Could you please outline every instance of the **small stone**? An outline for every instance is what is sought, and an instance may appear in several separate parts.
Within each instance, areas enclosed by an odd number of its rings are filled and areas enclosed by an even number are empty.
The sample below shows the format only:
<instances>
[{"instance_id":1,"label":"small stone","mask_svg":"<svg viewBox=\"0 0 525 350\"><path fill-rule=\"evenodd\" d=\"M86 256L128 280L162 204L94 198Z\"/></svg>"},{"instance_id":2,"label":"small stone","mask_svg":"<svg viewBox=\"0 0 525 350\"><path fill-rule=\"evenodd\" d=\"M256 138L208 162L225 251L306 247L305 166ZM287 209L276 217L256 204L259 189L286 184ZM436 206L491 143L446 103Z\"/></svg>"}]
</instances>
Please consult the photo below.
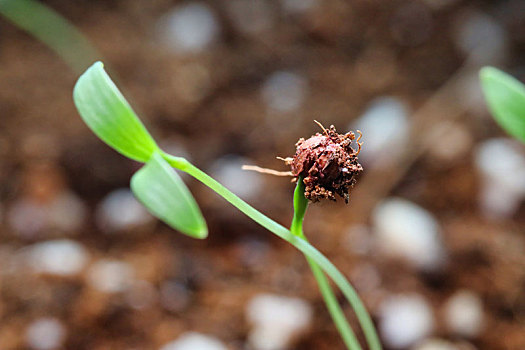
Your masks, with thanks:
<instances>
[{"instance_id":1,"label":"small stone","mask_svg":"<svg viewBox=\"0 0 525 350\"><path fill-rule=\"evenodd\" d=\"M7 220L11 228L20 236L24 238L31 239L36 238L39 234L46 226L48 222L46 208L41 204L30 198L20 198L13 203L9 209L7 215Z\"/></svg>"},{"instance_id":2,"label":"small stone","mask_svg":"<svg viewBox=\"0 0 525 350\"><path fill-rule=\"evenodd\" d=\"M66 335L66 329L60 321L54 318L43 318L33 321L26 330L25 337L28 346L37 350L50 350L62 348Z\"/></svg>"},{"instance_id":3,"label":"small stone","mask_svg":"<svg viewBox=\"0 0 525 350\"><path fill-rule=\"evenodd\" d=\"M47 211L49 223L52 226L64 232L71 234L75 234L82 226L85 220L87 213L87 209L83 201L78 196L73 193L68 191L64 191L55 197L49 206Z\"/></svg>"},{"instance_id":4,"label":"small stone","mask_svg":"<svg viewBox=\"0 0 525 350\"><path fill-rule=\"evenodd\" d=\"M372 217L377 243L381 251L387 255L402 258L412 264L417 268L429 271L435 271L442 267L445 261L445 254L441 239L440 228L435 218L426 210L406 200L397 198L388 198L377 205L373 212Z\"/></svg>"},{"instance_id":5,"label":"small stone","mask_svg":"<svg viewBox=\"0 0 525 350\"><path fill-rule=\"evenodd\" d=\"M432 338L425 340L413 348L413 350L460 350L460 348L448 341L440 339L439 339Z\"/></svg>"},{"instance_id":6,"label":"small stone","mask_svg":"<svg viewBox=\"0 0 525 350\"><path fill-rule=\"evenodd\" d=\"M195 54L203 52L216 42L220 34L220 27L215 15L211 9L203 3L197 2L191 2L176 7L161 18L159 24L159 28L162 42L175 53L182 54Z\"/></svg>"},{"instance_id":7,"label":"small stone","mask_svg":"<svg viewBox=\"0 0 525 350\"><path fill-rule=\"evenodd\" d=\"M101 259L92 265L89 270L87 276L89 284L95 289L105 293L116 293L125 291L130 286L133 281L134 271L130 265L122 261L105 259Z\"/></svg>"},{"instance_id":8,"label":"small stone","mask_svg":"<svg viewBox=\"0 0 525 350\"><path fill-rule=\"evenodd\" d=\"M317 6L319 5L319 0L281 0L283 10L287 13L291 15L295 15L302 14L309 11L313 10Z\"/></svg>"},{"instance_id":9,"label":"small stone","mask_svg":"<svg viewBox=\"0 0 525 350\"><path fill-rule=\"evenodd\" d=\"M455 40L457 46L462 53L470 59L471 63L478 65L497 64L502 62L505 58L508 52L508 40L506 31L496 20L485 14L477 11L472 11L459 14L457 20Z\"/></svg>"},{"instance_id":10,"label":"small stone","mask_svg":"<svg viewBox=\"0 0 525 350\"><path fill-rule=\"evenodd\" d=\"M252 164L252 160L235 155L226 155L215 161L211 167L210 172L215 179L243 199L254 199L259 195L263 187L263 179L260 173L242 170L242 166L248 164Z\"/></svg>"},{"instance_id":11,"label":"small stone","mask_svg":"<svg viewBox=\"0 0 525 350\"><path fill-rule=\"evenodd\" d=\"M312 307L304 300L269 294L260 294L251 299L247 305L246 310L246 316L248 320L253 326L248 336L248 341L253 348L260 350L280 350L287 349L293 340L306 331L312 322Z\"/></svg>"},{"instance_id":12,"label":"small stone","mask_svg":"<svg viewBox=\"0 0 525 350\"><path fill-rule=\"evenodd\" d=\"M298 109L302 106L307 90L307 83L305 78L295 73L287 71L278 71L270 75L264 83L261 93L264 101L270 110L283 113L293 111Z\"/></svg>"},{"instance_id":13,"label":"small stone","mask_svg":"<svg viewBox=\"0 0 525 350\"><path fill-rule=\"evenodd\" d=\"M63 276L70 276L78 274L85 266L88 260L88 252L82 245L74 241L65 239L53 240L35 244L28 247L26 251L28 255L28 261L31 267L35 272Z\"/></svg>"},{"instance_id":14,"label":"small stone","mask_svg":"<svg viewBox=\"0 0 525 350\"><path fill-rule=\"evenodd\" d=\"M379 327L382 337L386 345L396 349L405 348L412 345L430 334L434 327L434 318L431 307L428 303L422 296L415 294L402 295L392 296L382 303L379 310L379 319L380 317Z\"/></svg>"},{"instance_id":15,"label":"small stone","mask_svg":"<svg viewBox=\"0 0 525 350\"><path fill-rule=\"evenodd\" d=\"M189 332L181 335L178 339L166 344L159 349L162 350L227 350L227 348L221 341L216 338L206 335L195 332Z\"/></svg>"},{"instance_id":16,"label":"small stone","mask_svg":"<svg viewBox=\"0 0 525 350\"><path fill-rule=\"evenodd\" d=\"M398 99L393 97L380 97L373 100L368 106L363 115L358 118L356 122L349 126L350 129L357 129L363 132L363 140L365 144L359 155L362 162L365 166L386 166L390 164L392 159L396 159L400 152L404 149L409 133L410 126L408 116L408 110L404 103Z\"/></svg>"},{"instance_id":17,"label":"small stone","mask_svg":"<svg viewBox=\"0 0 525 350\"><path fill-rule=\"evenodd\" d=\"M114 191L108 194L98 206L96 213L96 221L100 229L107 232L122 231L128 230L151 222L153 218L139 202L135 198L130 190L122 188Z\"/></svg>"},{"instance_id":18,"label":"small stone","mask_svg":"<svg viewBox=\"0 0 525 350\"><path fill-rule=\"evenodd\" d=\"M445 306L445 317L448 328L455 334L472 338L478 336L482 330L483 326L483 317L484 319L483 304L481 298L475 293L466 290L462 290L457 292L452 296L448 300Z\"/></svg>"},{"instance_id":19,"label":"small stone","mask_svg":"<svg viewBox=\"0 0 525 350\"><path fill-rule=\"evenodd\" d=\"M521 149L521 145L513 140L505 138L496 138L485 141L479 145L475 151L475 162L478 169L482 176L482 184L480 196L480 207L485 216L495 219L502 218L507 218L513 215L518 209L520 204L525 196L525 157Z\"/></svg>"}]
</instances>

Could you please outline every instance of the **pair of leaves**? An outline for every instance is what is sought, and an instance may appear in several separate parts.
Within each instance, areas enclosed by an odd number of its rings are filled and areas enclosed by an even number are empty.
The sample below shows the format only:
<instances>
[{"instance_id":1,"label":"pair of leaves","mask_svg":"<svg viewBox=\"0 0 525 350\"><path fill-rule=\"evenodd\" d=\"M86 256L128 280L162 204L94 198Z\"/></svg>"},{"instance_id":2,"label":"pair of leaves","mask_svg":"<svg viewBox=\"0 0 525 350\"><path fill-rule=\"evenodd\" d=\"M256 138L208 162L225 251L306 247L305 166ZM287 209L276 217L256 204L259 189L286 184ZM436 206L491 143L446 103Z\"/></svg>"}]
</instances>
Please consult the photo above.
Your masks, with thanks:
<instances>
[{"instance_id":1,"label":"pair of leaves","mask_svg":"<svg viewBox=\"0 0 525 350\"><path fill-rule=\"evenodd\" d=\"M150 212L170 226L192 237L199 238L205 238L208 232L205 221L195 200L182 180L163 157L163 153L133 110L122 94L105 71L101 62L96 62L78 80L74 89L73 96L75 104L83 120L98 137L121 154L134 160L147 163L131 178L131 188L134 194Z\"/></svg>"},{"instance_id":2,"label":"pair of leaves","mask_svg":"<svg viewBox=\"0 0 525 350\"><path fill-rule=\"evenodd\" d=\"M511 76L495 68L489 67L484 67L480 73L480 77L485 98L494 118L502 128L517 139L525 143L525 86L520 82Z\"/></svg>"}]
</instances>

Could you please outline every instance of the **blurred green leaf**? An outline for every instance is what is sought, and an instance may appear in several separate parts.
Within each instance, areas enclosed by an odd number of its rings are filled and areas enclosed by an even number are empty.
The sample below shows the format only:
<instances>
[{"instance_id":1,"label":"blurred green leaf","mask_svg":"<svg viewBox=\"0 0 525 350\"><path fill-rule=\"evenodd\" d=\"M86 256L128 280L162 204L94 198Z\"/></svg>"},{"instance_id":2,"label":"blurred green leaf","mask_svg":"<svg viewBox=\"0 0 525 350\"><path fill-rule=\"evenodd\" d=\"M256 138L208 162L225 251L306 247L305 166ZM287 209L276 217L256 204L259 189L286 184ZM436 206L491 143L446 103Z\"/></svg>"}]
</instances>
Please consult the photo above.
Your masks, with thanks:
<instances>
[{"instance_id":1,"label":"blurred green leaf","mask_svg":"<svg viewBox=\"0 0 525 350\"><path fill-rule=\"evenodd\" d=\"M40 1L30 0L0 0L0 14L12 22L20 28L31 34L51 48L74 70L80 72L84 71L94 60L100 59L100 55L96 50L77 28L61 15Z\"/></svg>"},{"instance_id":2,"label":"blurred green leaf","mask_svg":"<svg viewBox=\"0 0 525 350\"><path fill-rule=\"evenodd\" d=\"M511 76L493 67L485 67L480 72L480 77L485 98L494 118L504 130L505 130L511 135L525 143L525 86L520 82Z\"/></svg>"},{"instance_id":3,"label":"blurred green leaf","mask_svg":"<svg viewBox=\"0 0 525 350\"><path fill-rule=\"evenodd\" d=\"M194 238L206 238L208 233L207 226L199 208L195 200L182 180L158 152L155 152L149 161L131 178L131 188L136 197L148 208L150 212L170 226Z\"/></svg>"},{"instance_id":4,"label":"blurred green leaf","mask_svg":"<svg viewBox=\"0 0 525 350\"><path fill-rule=\"evenodd\" d=\"M105 71L101 62L95 62L85 73L81 75L76 84L73 93L74 102L83 120L97 136L120 153L134 160L145 162L159 149L155 142L122 94Z\"/></svg>"}]
</instances>

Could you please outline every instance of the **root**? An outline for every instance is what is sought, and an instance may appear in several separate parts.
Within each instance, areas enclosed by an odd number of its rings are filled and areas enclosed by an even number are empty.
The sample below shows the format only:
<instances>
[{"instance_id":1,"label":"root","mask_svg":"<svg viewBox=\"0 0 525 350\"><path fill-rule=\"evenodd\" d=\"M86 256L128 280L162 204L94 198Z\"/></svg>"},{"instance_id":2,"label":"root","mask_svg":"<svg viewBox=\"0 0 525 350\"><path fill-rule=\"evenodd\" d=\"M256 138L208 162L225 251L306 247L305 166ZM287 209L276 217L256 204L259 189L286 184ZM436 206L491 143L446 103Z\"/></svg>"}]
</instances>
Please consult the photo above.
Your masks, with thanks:
<instances>
[{"instance_id":1,"label":"root","mask_svg":"<svg viewBox=\"0 0 525 350\"><path fill-rule=\"evenodd\" d=\"M276 157L277 159L282 161L287 165L291 165L293 162L293 158L291 157L285 157L287 158L279 157L280 156Z\"/></svg>"},{"instance_id":2,"label":"root","mask_svg":"<svg viewBox=\"0 0 525 350\"><path fill-rule=\"evenodd\" d=\"M323 131L328 138L329 136L328 132L325 128L321 123L316 120L313 121L323 130Z\"/></svg>"},{"instance_id":3,"label":"root","mask_svg":"<svg viewBox=\"0 0 525 350\"><path fill-rule=\"evenodd\" d=\"M292 172L290 171L279 171L271 169L258 167L258 166L247 165L243 165L242 168L244 170L253 171L261 173L266 174L277 176L293 176Z\"/></svg>"},{"instance_id":4,"label":"root","mask_svg":"<svg viewBox=\"0 0 525 350\"><path fill-rule=\"evenodd\" d=\"M359 133L359 137L357 138L356 142L358 146L358 149L356 153L356 156L359 155L360 152L363 144L363 142L359 142L362 137L362 132L360 130L356 130L357 133Z\"/></svg>"}]
</instances>

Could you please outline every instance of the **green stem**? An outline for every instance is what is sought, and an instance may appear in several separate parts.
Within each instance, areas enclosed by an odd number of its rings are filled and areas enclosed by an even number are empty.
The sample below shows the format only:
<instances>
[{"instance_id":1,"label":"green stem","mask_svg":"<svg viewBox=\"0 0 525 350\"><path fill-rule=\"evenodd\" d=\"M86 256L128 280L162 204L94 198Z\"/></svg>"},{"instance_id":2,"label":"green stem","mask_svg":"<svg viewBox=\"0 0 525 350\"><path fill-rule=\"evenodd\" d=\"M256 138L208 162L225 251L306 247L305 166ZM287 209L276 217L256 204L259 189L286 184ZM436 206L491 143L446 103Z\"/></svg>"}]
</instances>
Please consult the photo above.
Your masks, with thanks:
<instances>
[{"instance_id":1,"label":"green stem","mask_svg":"<svg viewBox=\"0 0 525 350\"><path fill-rule=\"evenodd\" d=\"M318 284L328 310L347 348L351 350L360 350L362 349L340 306L325 274L315 262L310 257L306 256L307 261ZM304 185L301 178L299 178L297 184L294 194L294 215L290 230L292 234L306 240L302 227L304 217L308 204L308 202L304 196Z\"/></svg>"},{"instance_id":2,"label":"green stem","mask_svg":"<svg viewBox=\"0 0 525 350\"><path fill-rule=\"evenodd\" d=\"M163 157L168 161L171 166L187 173L198 180L221 196L250 218L273 233L291 244L315 262L335 283L345 296L354 310L364 332L368 345L371 350L381 350L382 348L372 321L367 311L356 292L340 271L320 252L305 240L292 234L288 229L272 220L252 207L233 193L227 189L214 179L183 158L174 156L164 153Z\"/></svg>"}]
</instances>

